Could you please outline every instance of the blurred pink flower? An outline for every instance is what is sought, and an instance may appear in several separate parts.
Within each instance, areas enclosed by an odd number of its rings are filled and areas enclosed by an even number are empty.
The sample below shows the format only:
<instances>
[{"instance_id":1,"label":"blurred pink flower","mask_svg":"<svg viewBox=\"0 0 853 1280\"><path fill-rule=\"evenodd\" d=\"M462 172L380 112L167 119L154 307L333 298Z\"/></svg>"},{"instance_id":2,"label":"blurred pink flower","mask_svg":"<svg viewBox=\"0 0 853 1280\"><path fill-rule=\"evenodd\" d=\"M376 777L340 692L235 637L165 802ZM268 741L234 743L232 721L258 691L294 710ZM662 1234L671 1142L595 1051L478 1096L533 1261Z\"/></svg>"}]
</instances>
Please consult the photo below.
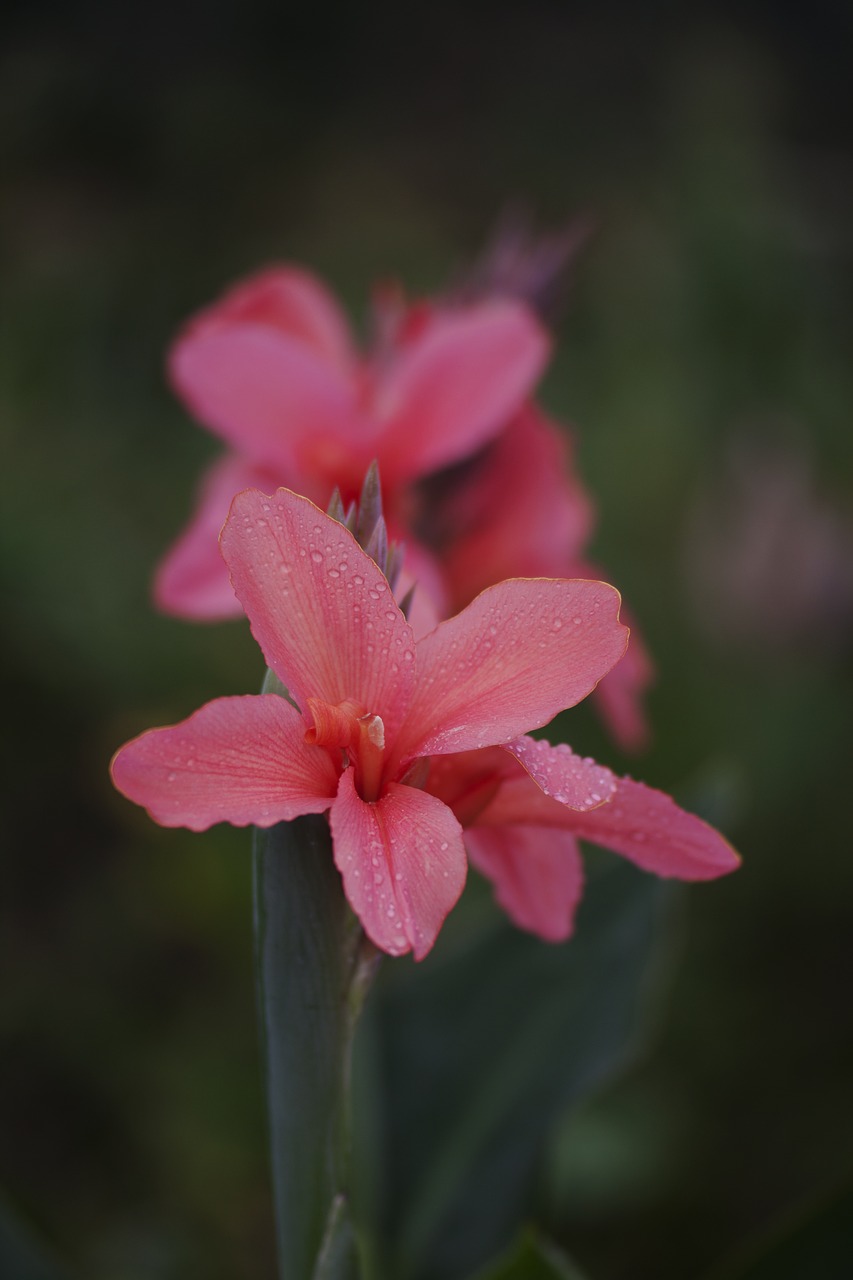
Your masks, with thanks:
<instances>
[{"instance_id":1,"label":"blurred pink flower","mask_svg":"<svg viewBox=\"0 0 853 1280\"><path fill-rule=\"evenodd\" d=\"M470 457L499 432L533 390L548 356L551 341L533 313L518 302L494 299L471 306L405 306L392 290L377 298L377 341L368 356L357 355L343 313L319 279L294 267L270 267L238 285L188 324L169 355L172 383L195 417L228 444L233 452L214 467L203 488L195 518L160 567L155 584L156 600L165 611L199 619L240 613L210 531L220 528L234 493L252 484L269 490L283 483L325 506L335 486L346 500L356 494L369 462L378 460L386 493L386 512L392 532L405 530L406 495L414 480Z\"/></svg>"},{"instance_id":2,"label":"blurred pink flower","mask_svg":"<svg viewBox=\"0 0 853 1280\"><path fill-rule=\"evenodd\" d=\"M476 302L407 303L400 291L388 286L374 297L375 343L366 356L356 354L344 315L322 282L296 267L272 267L237 285L188 324L170 353L172 383L195 416L230 445L231 451L212 466L202 485L196 514L157 570L154 597L165 611L200 620L241 614L215 539L234 493L251 486L270 492L283 483L325 507L334 486L353 498L369 461L379 460L390 533L407 544L406 573L419 584L418 607L443 617L469 603L481 589L512 576L601 576L584 559L593 522L593 507L575 468L568 434L528 401L549 353L549 338L531 310L521 300L493 294ZM642 747L649 735L642 702L653 668L635 627L630 649L595 697L614 738L627 750ZM519 268L500 277L502 295L530 273L518 264L539 262L524 240L509 255ZM544 247L535 275L553 274L569 250L558 240Z\"/></svg>"},{"instance_id":3,"label":"blurred pink flower","mask_svg":"<svg viewBox=\"0 0 853 1280\"><path fill-rule=\"evenodd\" d=\"M422 512L414 508L410 518L425 543L437 547L452 609L460 609L489 584L511 576L563 576L597 579L610 576L588 561L585 550L594 525L594 506L577 474L569 431L553 423L534 404L524 405L499 436L469 466L421 487ZM595 690L594 699L614 738L626 750L638 750L646 744L649 734L642 700L655 671L635 624L628 618L632 636L626 654Z\"/></svg>"},{"instance_id":4,"label":"blurred pink flower","mask_svg":"<svg viewBox=\"0 0 853 1280\"><path fill-rule=\"evenodd\" d=\"M220 539L234 588L269 665L288 690L293 702L273 694L226 698L209 703L180 725L147 732L120 749L112 763L114 785L164 825L203 830L217 821L263 826L328 809L335 857L349 901L375 945L392 954L426 955L465 882L466 863L460 821L438 795L422 788L431 758L467 759L497 746L552 803L584 811L608 800L616 784L610 771L561 748L521 736L587 696L624 653L628 631L618 620L619 595L612 587L596 581L516 580L489 587L462 612L419 640L393 598L387 579L347 530L304 498L281 488L272 498L252 490L237 495Z\"/></svg>"}]
</instances>

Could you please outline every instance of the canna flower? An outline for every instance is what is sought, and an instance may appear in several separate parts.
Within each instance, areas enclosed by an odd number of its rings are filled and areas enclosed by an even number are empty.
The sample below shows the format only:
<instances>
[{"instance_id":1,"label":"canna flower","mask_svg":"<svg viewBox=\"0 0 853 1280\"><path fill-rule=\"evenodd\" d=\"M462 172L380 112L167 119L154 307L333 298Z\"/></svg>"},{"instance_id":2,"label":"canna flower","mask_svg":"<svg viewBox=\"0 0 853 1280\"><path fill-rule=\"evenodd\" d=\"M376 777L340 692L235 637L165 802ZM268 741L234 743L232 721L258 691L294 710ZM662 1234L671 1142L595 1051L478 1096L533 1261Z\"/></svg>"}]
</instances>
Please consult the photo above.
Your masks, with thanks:
<instances>
[{"instance_id":1,"label":"canna flower","mask_svg":"<svg viewBox=\"0 0 853 1280\"><path fill-rule=\"evenodd\" d=\"M524 757L513 759L507 753L493 750L433 760L426 788L450 807L466 830L466 845L470 862L493 883L497 901L516 925L552 942L563 941L571 935L583 887L583 865L577 840L581 839L622 855L646 871L687 881L712 879L737 869L740 858L722 836L702 820L680 808L668 795L629 778L615 779L608 803L585 811L573 810L545 793L526 770ZM529 739L527 753L543 752L547 744Z\"/></svg>"},{"instance_id":2,"label":"canna flower","mask_svg":"<svg viewBox=\"0 0 853 1280\"><path fill-rule=\"evenodd\" d=\"M219 821L264 826L328 810L335 858L347 898L373 943L390 954L425 956L465 884L466 862L461 820L446 801L426 786L433 761L497 755L516 762L535 788L561 806L585 812L609 800L617 784L608 770L573 753L523 736L587 696L624 653L628 630L618 621L619 593L597 581L516 579L487 588L464 610L419 640L393 597L388 580L347 529L297 494L281 489L272 498L252 490L237 495L220 539L235 590L269 666L288 690L289 699L273 694L217 699L176 726L146 732L118 751L111 767L116 787L163 825L202 830Z\"/></svg>"},{"instance_id":3,"label":"canna flower","mask_svg":"<svg viewBox=\"0 0 853 1280\"><path fill-rule=\"evenodd\" d=\"M296 267L271 267L240 283L188 324L170 351L169 369L172 384L193 415L230 447L204 480L196 515L160 567L155 582L155 600L165 611L200 620L240 614L215 540L235 493L252 486L269 492L283 484L325 506L335 486L347 500L356 494L369 462L378 459L385 486L386 510L393 533L405 532L411 555L440 609L444 599L427 552L415 549L405 515L414 482L474 455L500 431L533 390L549 355L550 339L532 312L520 302L496 298L469 305L406 305L390 290L376 300L377 337L369 353L357 353L342 311L320 280Z\"/></svg>"},{"instance_id":4,"label":"canna flower","mask_svg":"<svg viewBox=\"0 0 853 1280\"><path fill-rule=\"evenodd\" d=\"M494 264L446 300L408 304L399 291L386 288L374 297L374 342L366 355L357 354L343 313L324 285L311 274L291 266L267 268L233 288L190 322L171 349L170 380L192 414L230 446L202 480L196 513L157 571L154 597L164 611L199 620L241 615L216 541L234 494L249 487L271 492L283 484L325 507L334 486L352 498L368 461L378 457L383 475L385 506L391 533L407 543L407 572L419 585L416 603L442 618L463 608L485 587L514 576L600 577L585 558L594 511L576 470L567 431L548 420L529 400L551 345L535 313L542 287L556 285L573 253L575 231L536 244L527 233L505 242ZM629 652L601 686L595 698L615 739L626 749L639 749L648 737L642 700L653 671L635 627Z\"/></svg>"},{"instance_id":5,"label":"canna flower","mask_svg":"<svg viewBox=\"0 0 853 1280\"><path fill-rule=\"evenodd\" d=\"M450 609L459 610L489 584L514 575L601 579L602 573L585 555L595 519L594 507L578 476L569 431L553 423L537 406L526 404L476 461L454 476L421 486L422 507L412 518L422 542L438 548ZM651 661L633 621L629 617L631 640L626 654L595 690L594 699L615 740L626 750L638 750L646 744L649 734L642 700L654 674Z\"/></svg>"}]
</instances>

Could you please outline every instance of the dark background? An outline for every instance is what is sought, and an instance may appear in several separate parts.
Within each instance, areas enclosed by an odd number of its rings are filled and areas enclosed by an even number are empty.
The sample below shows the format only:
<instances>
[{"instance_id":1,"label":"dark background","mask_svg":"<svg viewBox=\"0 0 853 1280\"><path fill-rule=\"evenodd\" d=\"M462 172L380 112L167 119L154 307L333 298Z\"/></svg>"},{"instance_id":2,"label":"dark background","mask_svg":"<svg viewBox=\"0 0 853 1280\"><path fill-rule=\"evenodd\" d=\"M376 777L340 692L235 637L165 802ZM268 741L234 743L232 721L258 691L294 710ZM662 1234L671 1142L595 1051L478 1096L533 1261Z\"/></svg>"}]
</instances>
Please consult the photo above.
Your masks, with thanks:
<instances>
[{"instance_id":1,"label":"dark background","mask_svg":"<svg viewBox=\"0 0 853 1280\"><path fill-rule=\"evenodd\" d=\"M849 6L618 4L385 5L305 8L248 3L29 3L7 6L0 66L0 423L0 574L4 711L0 1179L14 1208L86 1277L271 1277L272 1232L253 1006L248 835L222 828L203 836L160 830L110 790L106 764L117 745L143 728L182 717L211 696L257 689L263 666L244 625L197 627L156 616L148 599L152 568L182 523L201 464L217 451L166 390L162 357L179 323L233 278L276 258L303 262L327 279L360 325L372 281L394 275L416 293L444 287L478 249L508 201L525 201L546 229L582 215L589 223L542 399L578 429L580 466L600 508L595 551L638 615L660 671L650 702L656 737L645 759L623 760L584 707L572 722L572 744L667 789L720 824L745 855L737 877L686 892L670 996L636 1068L564 1124L543 1167L539 1215L598 1280L685 1280L805 1204L819 1201L848 1176L853 1135L849 819L853 563L850 339L853 188Z\"/></svg>"}]
</instances>

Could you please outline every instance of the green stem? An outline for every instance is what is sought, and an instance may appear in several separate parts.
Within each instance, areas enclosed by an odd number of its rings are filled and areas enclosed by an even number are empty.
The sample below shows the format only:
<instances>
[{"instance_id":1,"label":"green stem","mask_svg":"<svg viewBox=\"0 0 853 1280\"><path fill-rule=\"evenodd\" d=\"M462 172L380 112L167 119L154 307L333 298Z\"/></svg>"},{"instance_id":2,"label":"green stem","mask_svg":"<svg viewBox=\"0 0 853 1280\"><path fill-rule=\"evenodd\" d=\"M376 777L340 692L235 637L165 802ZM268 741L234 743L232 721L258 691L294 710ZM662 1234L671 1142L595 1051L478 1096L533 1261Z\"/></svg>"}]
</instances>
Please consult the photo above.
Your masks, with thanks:
<instances>
[{"instance_id":1,"label":"green stem","mask_svg":"<svg viewBox=\"0 0 853 1280\"><path fill-rule=\"evenodd\" d=\"M377 953L366 940L344 898L340 878L334 866L328 820L318 815L254 832L255 929L261 1045L267 1095L280 1280L358 1280L359 1272L348 1194L350 1143L349 1082L353 1035L377 962Z\"/></svg>"}]
</instances>

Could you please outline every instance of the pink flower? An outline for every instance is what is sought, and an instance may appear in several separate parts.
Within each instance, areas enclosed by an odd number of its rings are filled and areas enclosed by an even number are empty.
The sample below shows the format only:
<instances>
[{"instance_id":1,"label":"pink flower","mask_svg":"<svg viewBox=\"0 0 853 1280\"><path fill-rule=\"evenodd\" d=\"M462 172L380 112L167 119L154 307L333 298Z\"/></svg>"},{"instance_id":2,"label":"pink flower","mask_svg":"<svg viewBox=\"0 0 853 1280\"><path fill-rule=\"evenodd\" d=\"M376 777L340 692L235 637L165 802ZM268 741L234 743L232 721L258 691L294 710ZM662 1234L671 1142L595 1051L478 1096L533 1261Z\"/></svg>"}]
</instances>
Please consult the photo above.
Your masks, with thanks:
<instances>
[{"instance_id":1,"label":"pink flower","mask_svg":"<svg viewBox=\"0 0 853 1280\"><path fill-rule=\"evenodd\" d=\"M203 488L195 517L158 571L154 592L161 607L182 616L205 618L239 613L210 530L221 527L233 494L246 487L272 488L284 483L325 506L335 485L346 499L356 494L369 462L378 459L385 486L389 522L395 533L405 526L406 495L414 480L468 458L501 431L532 390L547 360L550 344L544 329L523 303L496 299L467 306L405 306L388 297L376 311L383 331L370 356L357 356L344 316L324 286L308 272L285 266L266 269L240 284L189 323L170 353L170 379L194 415L230 446L231 454L217 465Z\"/></svg>"},{"instance_id":2,"label":"pink flower","mask_svg":"<svg viewBox=\"0 0 853 1280\"><path fill-rule=\"evenodd\" d=\"M520 736L586 696L624 652L628 631L618 620L619 595L601 581L513 580L486 589L464 611L419 640L394 601L386 578L346 529L303 498L281 489L271 498L253 490L237 495L220 539L233 584L269 665L286 687L294 703L274 694L216 699L179 725L142 734L119 751L111 765L115 785L162 824L202 830L219 821L267 826L305 814L329 811L335 859L349 901L375 945L392 954L426 955L465 882L466 861L460 820L440 796L424 786L431 759L505 756L555 802L583 812L609 799L616 785L609 771L562 748Z\"/></svg>"},{"instance_id":3,"label":"pink flower","mask_svg":"<svg viewBox=\"0 0 853 1280\"><path fill-rule=\"evenodd\" d=\"M463 607L487 586L513 576L599 577L584 557L594 518L593 506L577 474L568 434L527 401L548 355L547 334L524 303L494 296L478 303L406 303L399 291L386 290L374 299L377 337L370 355L357 356L344 315L316 277L294 267L273 267L237 285L188 324L170 354L172 384L197 418L229 444L231 451L215 463L202 484L196 513L157 571L154 596L165 611L200 620L241 614L215 540L234 494L251 486L269 493L283 483L324 506L336 485L347 499L355 495L367 465L375 456L381 465L390 532L406 542L408 571L419 584L418 609L428 600L438 617ZM649 736L642 702L653 669L635 627L629 651L595 696L614 738L626 749L638 749Z\"/></svg>"},{"instance_id":4,"label":"pink flower","mask_svg":"<svg viewBox=\"0 0 853 1280\"><path fill-rule=\"evenodd\" d=\"M434 483L426 487L423 512L415 512L415 523L427 544L437 544L452 609L460 609L489 584L512 576L565 576L597 579L603 576L599 568L590 564L585 553L595 519L594 507L578 476L568 430L553 423L535 405L525 405L484 452L455 479L444 479L444 492L436 496ZM650 736L642 702L653 676L653 666L638 631L630 619L631 639L626 654L595 690L594 698L616 741L626 750L638 750Z\"/></svg>"},{"instance_id":5,"label":"pink flower","mask_svg":"<svg viewBox=\"0 0 853 1280\"><path fill-rule=\"evenodd\" d=\"M529 770L531 754L551 759L561 750L528 738L526 748L513 759L503 751L489 750L433 760L427 785L429 792L446 802L466 829L466 845L471 863L494 883L496 899L516 925L552 942L570 937L583 886L583 866L578 845L579 838L623 855L643 869L664 876L687 880L713 879L737 869L740 858L720 834L701 820L678 807L668 795L627 778L615 779L611 798L603 805L582 813L556 801L534 782Z\"/></svg>"}]
</instances>

